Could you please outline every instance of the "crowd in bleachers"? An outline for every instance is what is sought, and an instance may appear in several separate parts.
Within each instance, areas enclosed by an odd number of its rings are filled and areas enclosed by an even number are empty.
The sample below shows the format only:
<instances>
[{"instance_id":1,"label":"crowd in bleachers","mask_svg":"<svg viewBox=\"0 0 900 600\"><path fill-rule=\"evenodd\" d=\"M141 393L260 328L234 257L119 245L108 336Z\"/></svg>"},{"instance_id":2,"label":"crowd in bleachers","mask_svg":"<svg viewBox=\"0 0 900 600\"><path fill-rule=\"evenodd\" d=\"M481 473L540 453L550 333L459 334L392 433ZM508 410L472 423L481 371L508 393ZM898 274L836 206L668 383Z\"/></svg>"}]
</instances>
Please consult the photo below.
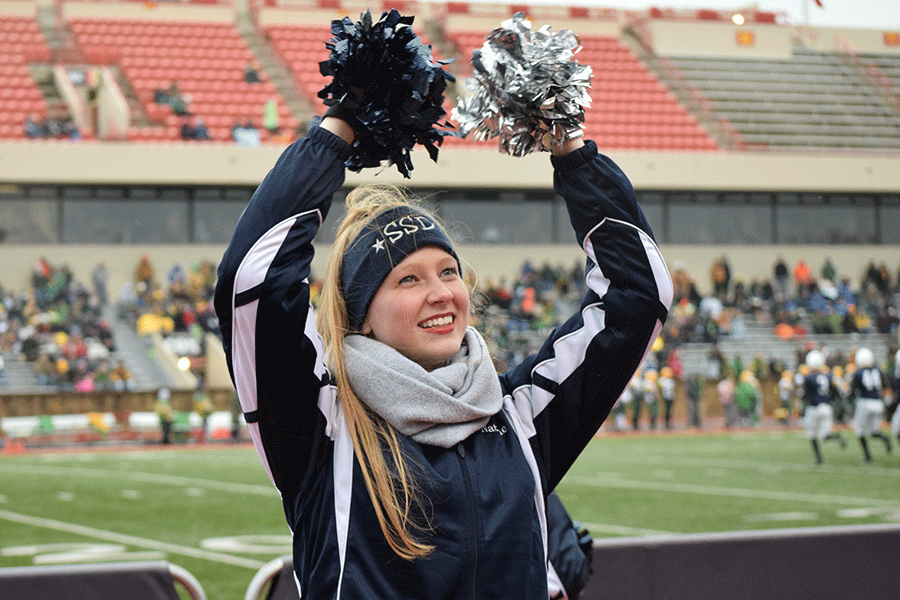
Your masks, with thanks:
<instances>
[{"instance_id":1,"label":"crowd in bleachers","mask_svg":"<svg viewBox=\"0 0 900 600\"><path fill-rule=\"evenodd\" d=\"M81 133L66 109L58 107L52 110L48 110L48 114L41 118L37 115L32 113L27 116L24 123L24 132L26 137L30 139L66 139L77 140L82 138Z\"/></svg>"},{"instance_id":2,"label":"crowd in bleachers","mask_svg":"<svg viewBox=\"0 0 900 600\"><path fill-rule=\"evenodd\" d=\"M106 287L107 275L105 266L101 263L92 272L90 288L73 277L68 267L53 265L41 257L32 268L30 287L24 290L9 290L0 285L0 359L26 361L32 366L35 384L42 386L52 386L69 391L124 391L133 387L134 379L126 364L116 355L115 326L104 317L104 307L110 300ZM160 285L148 255L144 255L136 267L133 281L127 282L115 300L118 319L136 328L139 333L187 334L218 333L218 324L211 301L215 279L215 267L210 261L202 261L187 271L177 263L165 274L165 285ZM8 380L2 377L1 385Z\"/></svg>"},{"instance_id":3,"label":"crowd in bleachers","mask_svg":"<svg viewBox=\"0 0 900 600\"><path fill-rule=\"evenodd\" d=\"M701 296L694 281L687 274L683 265L676 260L672 273L675 295L670 320L665 331L666 339L675 343L698 342L716 342L722 335L739 334L748 319L771 325L778 336L787 340L807 334L880 333L895 333L899 324L896 297L900 290L900 270L893 281L888 266L871 262L865 272L857 278L841 275L829 259L824 262L817 276L802 258L791 269L781 257L775 262L772 279L746 281L733 277L726 257L722 256L713 262L710 270L711 294Z\"/></svg>"},{"instance_id":4,"label":"crowd in bleachers","mask_svg":"<svg viewBox=\"0 0 900 600\"><path fill-rule=\"evenodd\" d=\"M120 293L117 310L119 318L132 324L140 335L157 332L163 334L189 334L200 336L205 332L218 333L218 323L212 304L216 275L216 265L207 260L201 261L187 270L179 263L172 264L162 280L158 276L150 256L144 254L136 266L133 280L126 283Z\"/></svg>"},{"instance_id":5,"label":"crowd in bleachers","mask_svg":"<svg viewBox=\"0 0 900 600\"><path fill-rule=\"evenodd\" d=\"M107 389L120 391L129 386L132 378L124 364L115 357L116 345L112 326L102 315L103 302L97 293L75 279L67 266L52 265L42 257L32 267L30 288L20 291L8 290L0 286L0 357L23 360L33 365L36 384L43 386L54 386L64 390L92 391Z\"/></svg>"},{"instance_id":6,"label":"crowd in bleachers","mask_svg":"<svg viewBox=\"0 0 900 600\"><path fill-rule=\"evenodd\" d=\"M826 260L816 278L804 260L790 267L780 259L773 265L773 279L746 283L733 275L726 256L714 260L710 268L710 292L702 295L679 261L672 263L675 298L662 334L615 411L609 427L616 429L639 429L636 416L645 412L652 428L668 422L673 399L665 394L666 382L682 381L688 401L688 421L698 427L702 419L700 401L704 387L715 388L727 426L750 425L759 421L763 404L777 406L776 416L785 423L798 417L802 405L795 384L786 398L779 382L784 375L794 378L793 365L803 365L805 355L812 347L806 333L898 333L897 296L900 291L900 274L892 281L888 267L872 263L858 279L839 277L833 264ZM577 265L570 270L546 265L538 269L526 262L519 276L510 283L485 281L476 294L478 315L475 325L484 330L501 367L514 363L537 348L550 329L574 312L583 292L583 269ZM716 344L726 338L742 336L744 326L751 321L779 337L795 342L796 358L789 364L781 358L765 355L766 349L760 347L751 360L725 355ZM678 348L697 342L712 345L699 373L685 373ZM852 372L852 357L836 349L826 350L829 365L839 375ZM848 394L836 399L836 415L840 423L849 420L852 408ZM893 373L895 343L879 361L889 376Z\"/></svg>"},{"instance_id":7,"label":"crowd in bleachers","mask_svg":"<svg viewBox=\"0 0 900 600\"><path fill-rule=\"evenodd\" d=\"M740 336L742 327L749 321L769 327L775 335L802 343L806 333L897 333L897 298L900 275L892 279L888 267L874 263L855 281L840 275L830 261L824 262L816 278L803 260L790 267L778 259L771 280L745 282L732 274L725 255L713 261L710 270L710 293L703 295L678 260L671 265L675 295L670 315L663 332L654 370L672 365L678 347L691 342L714 343L730 336ZM109 301L104 266L99 264L92 275L92 290L73 279L66 266L56 267L42 259L34 266L31 289L19 293L3 291L0 313L0 348L6 356L21 356L33 364L39 383L83 390L111 388L128 376L116 373L115 344L111 325L102 318L102 306ZM583 265L535 265L526 260L519 273L509 279L476 281L471 271L466 276L474 292L475 325L484 331L500 370L536 350L548 332L577 310L584 288ZM218 323L212 303L216 274L215 264L207 259L187 268L176 262L160 278L149 255L142 256L131 279L120 292L116 301L118 318L134 327L139 334L156 332L202 338L205 333L218 334ZM760 379L776 378L785 367L759 359L749 369ZM738 379L748 366L734 364L737 359L720 357L718 371ZM316 301L320 283L314 280L310 297Z\"/></svg>"}]
</instances>

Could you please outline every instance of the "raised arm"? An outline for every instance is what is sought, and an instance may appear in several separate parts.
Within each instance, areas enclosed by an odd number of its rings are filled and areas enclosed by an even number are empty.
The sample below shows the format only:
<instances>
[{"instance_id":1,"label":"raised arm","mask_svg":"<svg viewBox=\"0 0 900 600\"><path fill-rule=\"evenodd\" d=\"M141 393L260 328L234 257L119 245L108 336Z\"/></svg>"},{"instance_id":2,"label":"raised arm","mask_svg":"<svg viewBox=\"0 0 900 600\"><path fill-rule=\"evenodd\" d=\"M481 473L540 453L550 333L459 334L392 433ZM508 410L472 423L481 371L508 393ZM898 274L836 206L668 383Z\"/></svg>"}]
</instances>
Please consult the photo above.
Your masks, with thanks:
<instances>
[{"instance_id":1,"label":"raised arm","mask_svg":"<svg viewBox=\"0 0 900 600\"><path fill-rule=\"evenodd\" d=\"M321 341L314 327L314 316L309 301L309 275L313 252L312 241L330 207L332 195L344 182L344 162L349 150L341 121L328 119L321 127L313 127L308 136L289 145L256 191L238 222L232 239L219 266L215 303L228 364L254 442L273 482L283 493L302 485L301 479L310 469L303 469L302 457L315 458L316 431L322 427L322 416L317 409L317 398L326 378ZM290 469L282 466L287 458L293 461Z\"/></svg>"},{"instance_id":2,"label":"raised arm","mask_svg":"<svg viewBox=\"0 0 900 600\"><path fill-rule=\"evenodd\" d=\"M673 292L669 273L627 177L612 160L598 153L595 143L576 139L568 150L564 147L552 157L555 191L564 198L577 239L587 255L586 280L589 288L578 313L554 331L539 352L502 377L506 391L513 394L514 407L524 418L529 411L534 423L538 453L544 459L549 488L554 488L605 419L650 348L665 321Z\"/></svg>"}]
</instances>

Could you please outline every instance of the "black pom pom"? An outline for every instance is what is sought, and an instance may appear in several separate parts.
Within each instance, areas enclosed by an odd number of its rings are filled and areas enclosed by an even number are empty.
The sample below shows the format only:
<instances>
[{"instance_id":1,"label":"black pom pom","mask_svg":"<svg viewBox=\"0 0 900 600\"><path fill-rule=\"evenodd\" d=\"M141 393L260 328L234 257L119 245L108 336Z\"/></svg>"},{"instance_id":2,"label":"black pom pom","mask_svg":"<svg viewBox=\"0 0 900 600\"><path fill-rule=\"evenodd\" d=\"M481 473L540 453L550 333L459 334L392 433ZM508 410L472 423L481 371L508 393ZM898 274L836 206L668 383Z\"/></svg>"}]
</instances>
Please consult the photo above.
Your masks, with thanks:
<instances>
[{"instance_id":1,"label":"black pom pom","mask_svg":"<svg viewBox=\"0 0 900 600\"><path fill-rule=\"evenodd\" d=\"M426 147L432 160L436 160L444 135L458 136L458 132L436 129L435 125L452 129L452 125L446 120L443 105L446 82L455 79L441 67L451 61L433 61L430 46L424 44L411 27L414 17L401 15L393 8L373 24L370 10L361 14L360 21L354 23L348 16L332 22L332 38L325 46L331 51L329 60L320 63L320 73L333 79L317 94L329 108L339 103L342 115L351 114L356 118L350 123L356 135L346 167L357 172L363 168L379 166L385 159L395 166L407 178L413 168L409 152L416 142Z\"/></svg>"}]
</instances>

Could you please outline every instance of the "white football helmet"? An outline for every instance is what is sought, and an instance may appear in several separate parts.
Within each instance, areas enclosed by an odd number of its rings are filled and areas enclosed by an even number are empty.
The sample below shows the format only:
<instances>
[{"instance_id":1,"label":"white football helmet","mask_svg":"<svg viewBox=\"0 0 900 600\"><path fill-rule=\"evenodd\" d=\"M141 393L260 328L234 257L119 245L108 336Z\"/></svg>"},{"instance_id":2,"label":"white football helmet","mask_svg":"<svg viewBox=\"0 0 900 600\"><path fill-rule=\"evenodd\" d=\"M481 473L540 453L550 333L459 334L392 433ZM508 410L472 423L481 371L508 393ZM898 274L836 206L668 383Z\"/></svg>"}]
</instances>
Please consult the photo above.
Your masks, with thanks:
<instances>
[{"instance_id":1,"label":"white football helmet","mask_svg":"<svg viewBox=\"0 0 900 600\"><path fill-rule=\"evenodd\" d=\"M858 349L855 355L855 361L858 369L867 368L874 366L874 353L869 349L864 347L859 349Z\"/></svg>"},{"instance_id":2,"label":"white football helmet","mask_svg":"<svg viewBox=\"0 0 900 600\"><path fill-rule=\"evenodd\" d=\"M823 367L825 363L824 356L821 351L817 350L811 350L806 356L806 365L811 369L819 369Z\"/></svg>"}]
</instances>

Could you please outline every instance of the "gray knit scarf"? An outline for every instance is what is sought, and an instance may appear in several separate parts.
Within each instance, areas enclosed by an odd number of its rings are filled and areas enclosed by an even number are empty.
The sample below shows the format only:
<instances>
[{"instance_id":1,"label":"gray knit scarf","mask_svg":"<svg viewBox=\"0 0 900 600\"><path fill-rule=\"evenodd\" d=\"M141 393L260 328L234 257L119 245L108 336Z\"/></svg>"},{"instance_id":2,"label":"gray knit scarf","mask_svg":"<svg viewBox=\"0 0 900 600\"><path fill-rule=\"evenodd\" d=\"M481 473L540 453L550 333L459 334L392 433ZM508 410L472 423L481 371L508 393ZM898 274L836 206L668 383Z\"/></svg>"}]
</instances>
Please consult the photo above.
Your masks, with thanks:
<instances>
[{"instance_id":1,"label":"gray knit scarf","mask_svg":"<svg viewBox=\"0 0 900 600\"><path fill-rule=\"evenodd\" d=\"M486 424L490 417L502 409L502 393L498 378L484 340L474 328L468 327L460 351L444 366L430 372L385 344L361 335L349 335L344 338L345 363L353 390L361 400L397 430L420 443L448 448L463 440Z\"/></svg>"}]
</instances>

